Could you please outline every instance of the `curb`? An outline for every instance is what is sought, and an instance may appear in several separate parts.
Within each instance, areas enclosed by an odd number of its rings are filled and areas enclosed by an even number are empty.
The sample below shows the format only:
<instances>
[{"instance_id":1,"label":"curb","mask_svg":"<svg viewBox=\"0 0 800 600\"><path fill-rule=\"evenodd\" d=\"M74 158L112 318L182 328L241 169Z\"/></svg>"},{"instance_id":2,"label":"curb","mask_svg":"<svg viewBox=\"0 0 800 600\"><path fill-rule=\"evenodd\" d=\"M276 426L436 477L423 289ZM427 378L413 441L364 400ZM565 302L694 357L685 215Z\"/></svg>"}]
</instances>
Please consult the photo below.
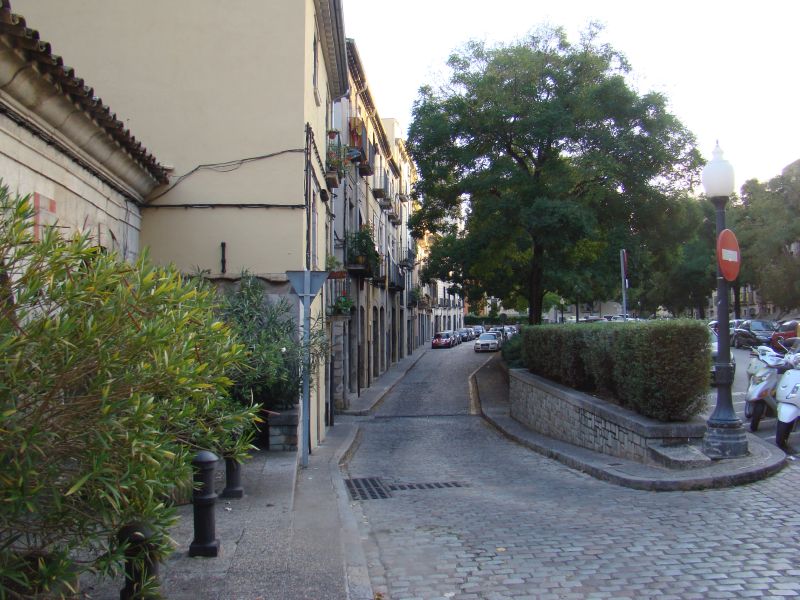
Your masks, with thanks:
<instances>
[{"instance_id":1,"label":"curb","mask_svg":"<svg viewBox=\"0 0 800 600\"><path fill-rule=\"evenodd\" d=\"M344 482L341 469L348 462L359 446L362 434L359 424L353 424L346 438L341 442L329 464L330 474L336 496L337 505L341 526L341 533L342 555L344 559L345 583L347 594L347 600L374 600L374 592L369 578L368 565L354 514L349 504L349 497Z\"/></svg>"},{"instance_id":2,"label":"curb","mask_svg":"<svg viewBox=\"0 0 800 600\"><path fill-rule=\"evenodd\" d=\"M787 463L785 453L747 432L751 456L746 459L732 459L716 461L712 466L692 472L688 470L675 471L602 454L538 434L512 419L505 409L490 401L491 406L484 406L480 399L477 381L478 373L485 365L470 376L470 390L474 389L479 413L486 421L507 438L546 457L557 460L569 467L610 483L635 489L653 491L684 491L725 488L755 482L779 472Z\"/></svg>"}]
</instances>

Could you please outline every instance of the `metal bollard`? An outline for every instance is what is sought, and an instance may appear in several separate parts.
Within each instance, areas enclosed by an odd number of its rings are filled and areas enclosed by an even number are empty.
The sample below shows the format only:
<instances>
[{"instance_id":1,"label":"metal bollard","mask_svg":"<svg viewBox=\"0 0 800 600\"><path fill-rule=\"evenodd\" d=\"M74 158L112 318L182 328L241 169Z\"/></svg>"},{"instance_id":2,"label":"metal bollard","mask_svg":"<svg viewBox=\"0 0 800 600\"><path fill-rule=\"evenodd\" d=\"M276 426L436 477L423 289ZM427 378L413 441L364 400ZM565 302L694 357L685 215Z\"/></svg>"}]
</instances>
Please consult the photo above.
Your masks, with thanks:
<instances>
[{"instance_id":1,"label":"metal bollard","mask_svg":"<svg viewBox=\"0 0 800 600\"><path fill-rule=\"evenodd\" d=\"M234 459L230 458L225 458L226 478L226 484L220 496L224 498L243 498L243 488L241 480L241 464Z\"/></svg>"},{"instance_id":2,"label":"metal bollard","mask_svg":"<svg viewBox=\"0 0 800 600\"><path fill-rule=\"evenodd\" d=\"M151 543L153 532L149 527L142 523L133 523L120 529L117 536L120 543L127 543L128 545L125 551L125 585L120 592L120 600L142 600L158 597L157 593L142 593L142 587L145 582L158 576L158 563L155 553L155 545Z\"/></svg>"},{"instance_id":3,"label":"metal bollard","mask_svg":"<svg viewBox=\"0 0 800 600\"><path fill-rule=\"evenodd\" d=\"M214 490L214 472L218 457L212 452L204 450L197 453L192 462L195 472L194 476L195 488L193 492L194 538L190 545L189 556L217 557L219 552L219 540L215 538L215 504L217 496ZM199 489L196 484L200 484Z\"/></svg>"}]
</instances>

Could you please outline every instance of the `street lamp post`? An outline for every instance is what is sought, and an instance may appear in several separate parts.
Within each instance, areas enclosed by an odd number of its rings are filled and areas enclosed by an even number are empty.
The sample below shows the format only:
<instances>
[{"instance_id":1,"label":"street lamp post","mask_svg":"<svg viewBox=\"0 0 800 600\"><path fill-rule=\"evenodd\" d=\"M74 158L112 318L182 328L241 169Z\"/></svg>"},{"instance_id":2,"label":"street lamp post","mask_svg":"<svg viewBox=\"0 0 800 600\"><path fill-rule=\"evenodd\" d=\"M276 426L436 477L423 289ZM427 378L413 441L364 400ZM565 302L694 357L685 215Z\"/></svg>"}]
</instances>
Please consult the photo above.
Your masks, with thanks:
<instances>
[{"instance_id":1,"label":"street lamp post","mask_svg":"<svg viewBox=\"0 0 800 600\"><path fill-rule=\"evenodd\" d=\"M729 320L728 283L721 271L718 257L717 264L717 300L718 350L715 368L717 394L716 407L707 422L707 429L703 444L703 452L712 459L732 458L744 456L749 452L745 431L733 408L731 388L733 381L733 370L731 366ZM722 151L717 143L713 153L713 158L705 167L702 174L702 181L706 195L716 208L716 234L718 240L725 227L725 209L727 201L734 189L734 176L733 169L729 162L722 157Z\"/></svg>"}]
</instances>

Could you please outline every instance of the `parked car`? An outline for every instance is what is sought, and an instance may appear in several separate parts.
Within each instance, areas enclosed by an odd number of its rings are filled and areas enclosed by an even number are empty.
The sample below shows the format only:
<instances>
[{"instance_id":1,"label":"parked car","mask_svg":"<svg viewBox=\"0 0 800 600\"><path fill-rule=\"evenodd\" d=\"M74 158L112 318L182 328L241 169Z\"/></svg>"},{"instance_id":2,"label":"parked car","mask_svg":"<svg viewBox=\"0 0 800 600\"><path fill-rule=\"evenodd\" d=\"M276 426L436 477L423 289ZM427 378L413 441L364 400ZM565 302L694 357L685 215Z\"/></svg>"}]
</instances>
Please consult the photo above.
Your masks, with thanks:
<instances>
[{"instance_id":1,"label":"parked car","mask_svg":"<svg viewBox=\"0 0 800 600\"><path fill-rule=\"evenodd\" d=\"M464 341L469 341L473 339L471 334L470 333L469 329L466 328L462 328L458 330L459 337L460 336L463 342Z\"/></svg>"},{"instance_id":2,"label":"parked car","mask_svg":"<svg viewBox=\"0 0 800 600\"><path fill-rule=\"evenodd\" d=\"M491 335L495 337L498 343L498 348L502 348L504 340L503 332L493 328L492 330L482 335Z\"/></svg>"},{"instance_id":3,"label":"parked car","mask_svg":"<svg viewBox=\"0 0 800 600\"><path fill-rule=\"evenodd\" d=\"M770 345L773 332L776 330L777 324L769 320L755 320L746 320L734 328L731 340L732 345L736 348L747 347L755 347L761 345Z\"/></svg>"},{"instance_id":4,"label":"parked car","mask_svg":"<svg viewBox=\"0 0 800 600\"><path fill-rule=\"evenodd\" d=\"M495 332L500 336L501 342L507 341L506 340L508 336L504 328L502 327L491 327L489 331L490 333Z\"/></svg>"},{"instance_id":5,"label":"parked car","mask_svg":"<svg viewBox=\"0 0 800 600\"><path fill-rule=\"evenodd\" d=\"M790 319L780 323L777 328L772 334L770 340L770 345L777 351L784 352L785 350L782 346L778 344L778 340L785 340L794 337L798 337L798 327L799 319Z\"/></svg>"},{"instance_id":6,"label":"parked car","mask_svg":"<svg viewBox=\"0 0 800 600\"><path fill-rule=\"evenodd\" d=\"M729 319L729 330L732 342L735 329L741 325L745 321L741 319ZM708 326L717 334L719 333L717 320L713 320L708 322Z\"/></svg>"},{"instance_id":7,"label":"parked car","mask_svg":"<svg viewBox=\"0 0 800 600\"><path fill-rule=\"evenodd\" d=\"M709 329L709 334L711 357L712 362L710 372L712 385L716 385L716 365L718 354L718 337L717 332L710 328ZM735 357L731 353L731 357L732 376L735 375L736 365Z\"/></svg>"},{"instance_id":8,"label":"parked car","mask_svg":"<svg viewBox=\"0 0 800 600\"><path fill-rule=\"evenodd\" d=\"M450 331L444 331L435 333L433 338L431 347L434 349L437 348L451 348L457 344L455 337L454 332Z\"/></svg>"},{"instance_id":9,"label":"parked car","mask_svg":"<svg viewBox=\"0 0 800 600\"><path fill-rule=\"evenodd\" d=\"M496 351L500 349L500 343L498 339L498 336L493 333L482 333L474 343L474 352L491 351Z\"/></svg>"}]
</instances>

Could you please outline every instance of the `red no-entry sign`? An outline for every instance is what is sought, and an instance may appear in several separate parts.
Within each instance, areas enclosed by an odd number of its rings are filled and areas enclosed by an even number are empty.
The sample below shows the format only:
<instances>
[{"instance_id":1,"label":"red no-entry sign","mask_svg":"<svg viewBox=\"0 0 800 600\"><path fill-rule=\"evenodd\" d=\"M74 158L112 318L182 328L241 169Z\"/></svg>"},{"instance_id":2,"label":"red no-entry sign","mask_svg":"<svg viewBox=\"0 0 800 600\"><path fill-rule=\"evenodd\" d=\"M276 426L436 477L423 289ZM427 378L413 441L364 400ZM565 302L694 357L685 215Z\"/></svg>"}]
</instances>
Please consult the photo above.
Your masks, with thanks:
<instances>
[{"instance_id":1,"label":"red no-entry sign","mask_svg":"<svg viewBox=\"0 0 800 600\"><path fill-rule=\"evenodd\" d=\"M738 277L741 263L741 255L737 239L734 233L730 229L725 229L720 234L717 241L717 256L719 268L722 275L726 280L732 282Z\"/></svg>"}]
</instances>

